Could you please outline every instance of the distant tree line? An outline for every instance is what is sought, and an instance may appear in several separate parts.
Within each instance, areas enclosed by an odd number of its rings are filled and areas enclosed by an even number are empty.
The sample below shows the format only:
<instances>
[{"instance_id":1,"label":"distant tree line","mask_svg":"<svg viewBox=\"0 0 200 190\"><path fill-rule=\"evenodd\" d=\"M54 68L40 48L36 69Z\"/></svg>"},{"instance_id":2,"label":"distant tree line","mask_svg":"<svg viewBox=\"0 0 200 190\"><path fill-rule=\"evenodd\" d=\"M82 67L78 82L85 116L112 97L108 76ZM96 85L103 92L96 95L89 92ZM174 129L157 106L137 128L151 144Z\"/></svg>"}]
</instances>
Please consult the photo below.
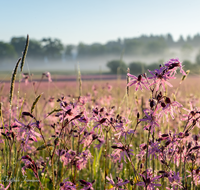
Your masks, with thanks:
<instances>
[{"instance_id":1,"label":"distant tree line","mask_svg":"<svg viewBox=\"0 0 200 190\"><path fill-rule=\"evenodd\" d=\"M136 38L131 38L119 39L115 41L109 41L105 44L97 43L90 44L80 43L76 45L71 44L65 45L59 39L45 38L38 40L30 39L28 54L28 57L35 58L40 58L44 59L45 57L49 59L61 59L61 57L79 57L98 56L114 54L135 55L139 55L160 54L164 53L169 48L176 47L185 49L189 49L193 47L199 48L200 44L200 33L193 36L188 36L185 40L181 35L178 41L174 41L174 40L171 34L166 35L152 35L148 36L144 35ZM4 42L0 40L0 60L9 59L13 59L22 55L22 51L24 47L25 41L25 37L13 37L9 43Z\"/></svg>"},{"instance_id":2,"label":"distant tree line","mask_svg":"<svg viewBox=\"0 0 200 190\"><path fill-rule=\"evenodd\" d=\"M110 69L110 73L115 74L126 74L128 68L130 69L130 73L136 75L147 72L149 70L154 71L152 70L159 69L160 63L162 66L163 62L162 60L161 60L155 63L149 64L148 65L142 62L136 61L132 62L128 64L121 60L112 60L107 63L107 67ZM199 73L200 71L200 53L196 58L196 62L194 63L188 60L184 60L182 63L184 70L190 70L192 74L193 73Z\"/></svg>"},{"instance_id":3,"label":"distant tree line","mask_svg":"<svg viewBox=\"0 0 200 190\"><path fill-rule=\"evenodd\" d=\"M30 40L29 42L28 55L31 58L42 58L42 59L46 57L52 59L60 59L62 54L63 49L64 51L64 46L60 40L59 39L43 38L43 39L39 41L31 39ZM11 59L22 56L22 52L24 48L26 42L26 38L24 37L13 37L9 43L1 42L0 43L0 60L9 59Z\"/></svg>"},{"instance_id":4,"label":"distant tree line","mask_svg":"<svg viewBox=\"0 0 200 190\"><path fill-rule=\"evenodd\" d=\"M101 55L116 54L118 55L122 53L125 55L139 55L160 54L165 53L167 49L172 48L181 48L185 50L190 49L192 49L192 47L196 47L199 48L200 46L200 34L197 34L192 37L188 36L185 40L181 35L180 38L176 41L175 42L171 34L166 34L168 35L151 35L149 36L143 35L139 37L135 38L128 38L122 39L124 40L119 39L115 41L110 41L105 44L97 43L92 44L90 45L82 43L80 43L76 46L72 45L67 45L66 48L66 55L70 55L72 48L76 48L79 56L96 56Z\"/></svg>"}]
</instances>

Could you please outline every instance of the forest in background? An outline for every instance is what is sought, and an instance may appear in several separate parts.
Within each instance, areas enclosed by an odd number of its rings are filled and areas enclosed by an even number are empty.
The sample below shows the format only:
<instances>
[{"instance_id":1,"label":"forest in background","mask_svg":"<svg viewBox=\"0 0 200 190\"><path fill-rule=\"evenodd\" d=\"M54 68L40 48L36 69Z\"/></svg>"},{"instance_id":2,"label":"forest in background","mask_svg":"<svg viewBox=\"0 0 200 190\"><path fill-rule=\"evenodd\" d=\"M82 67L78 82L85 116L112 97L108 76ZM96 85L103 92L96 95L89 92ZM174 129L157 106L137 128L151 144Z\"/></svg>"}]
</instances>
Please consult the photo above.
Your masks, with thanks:
<instances>
[{"instance_id":1,"label":"forest in background","mask_svg":"<svg viewBox=\"0 0 200 190\"><path fill-rule=\"evenodd\" d=\"M144 69L146 64L153 65L152 68L156 66L166 59L178 57L183 61L185 61L187 68L196 70L196 66L200 65L200 33L193 36L189 36L185 39L181 35L176 42L171 34L166 35L142 35L139 37L132 38L118 39L115 41L109 41L104 44L99 43L87 44L81 42L77 45L73 44L63 44L61 40L56 38L45 38L38 40L30 38L28 53L27 57L30 61L30 65L35 63L46 68L52 66L52 71L59 67L54 64L57 63L66 63L68 64L67 68L72 70L75 66L73 61L80 61L83 68L93 69L95 68L105 70L105 68L110 69L111 73L117 73L109 67L109 63L113 61L124 61L127 67L138 68L142 66ZM0 64L2 68L9 66L15 60L22 55L22 50L24 46L26 39L25 37L12 37L10 42L6 42L0 41Z\"/></svg>"}]
</instances>

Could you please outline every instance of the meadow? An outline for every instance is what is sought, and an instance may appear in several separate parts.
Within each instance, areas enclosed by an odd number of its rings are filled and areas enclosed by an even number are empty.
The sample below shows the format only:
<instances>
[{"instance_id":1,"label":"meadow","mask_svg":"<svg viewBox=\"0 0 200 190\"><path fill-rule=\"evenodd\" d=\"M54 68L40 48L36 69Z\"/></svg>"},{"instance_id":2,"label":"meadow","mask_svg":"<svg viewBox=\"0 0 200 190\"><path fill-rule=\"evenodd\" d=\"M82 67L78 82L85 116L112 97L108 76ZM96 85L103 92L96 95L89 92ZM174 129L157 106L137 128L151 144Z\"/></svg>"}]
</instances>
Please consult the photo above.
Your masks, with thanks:
<instances>
[{"instance_id":1,"label":"meadow","mask_svg":"<svg viewBox=\"0 0 200 190\"><path fill-rule=\"evenodd\" d=\"M188 76L190 71L185 71L179 59L166 60L158 69L137 76L131 75L131 71L127 72L126 80L119 78L115 80L102 80L82 81L81 73L79 72L75 81L69 81L57 82L49 72L41 73L41 76L34 82L34 76L22 74L28 47L28 37L22 58L18 60L13 72L9 83L0 83L0 128L1 132L0 139L0 183L1 189L40 189L44 190L53 189L69 190L78 189L86 190L99 189L144 189L148 190L167 189L200 189L200 182L199 151L200 147L199 132L199 121L200 117L199 104L200 89L199 76Z\"/></svg>"}]
</instances>

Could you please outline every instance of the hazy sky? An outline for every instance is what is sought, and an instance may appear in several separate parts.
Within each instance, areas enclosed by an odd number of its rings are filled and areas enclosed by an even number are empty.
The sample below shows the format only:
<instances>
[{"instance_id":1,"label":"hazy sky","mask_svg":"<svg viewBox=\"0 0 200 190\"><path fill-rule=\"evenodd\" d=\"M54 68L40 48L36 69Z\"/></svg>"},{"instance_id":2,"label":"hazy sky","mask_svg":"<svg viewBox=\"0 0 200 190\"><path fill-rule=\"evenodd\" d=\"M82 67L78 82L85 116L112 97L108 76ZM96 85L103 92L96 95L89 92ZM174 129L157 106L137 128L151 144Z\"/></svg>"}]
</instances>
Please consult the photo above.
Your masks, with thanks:
<instances>
[{"instance_id":1,"label":"hazy sky","mask_svg":"<svg viewBox=\"0 0 200 190\"><path fill-rule=\"evenodd\" d=\"M137 37L143 34L149 35L152 34L164 34L171 33L176 41L179 37L181 33L184 37L200 33L200 0L56 0L37 0L33 1L21 0L0 0L0 41L9 42L12 36L25 36L29 34L31 39L32 38L39 40L45 37L49 37L61 39L64 44L78 44L80 41L88 44L95 42L105 43L110 40Z\"/></svg>"}]
</instances>

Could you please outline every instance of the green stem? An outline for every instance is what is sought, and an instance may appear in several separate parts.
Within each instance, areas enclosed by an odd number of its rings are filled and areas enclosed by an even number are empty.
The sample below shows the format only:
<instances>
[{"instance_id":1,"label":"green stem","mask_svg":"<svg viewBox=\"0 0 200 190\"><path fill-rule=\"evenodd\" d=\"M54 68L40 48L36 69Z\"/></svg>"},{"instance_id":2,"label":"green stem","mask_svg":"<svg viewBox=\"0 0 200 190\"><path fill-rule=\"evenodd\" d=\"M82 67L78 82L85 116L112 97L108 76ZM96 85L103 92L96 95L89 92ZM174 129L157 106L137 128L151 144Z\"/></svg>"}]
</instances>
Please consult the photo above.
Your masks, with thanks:
<instances>
[{"instance_id":1,"label":"green stem","mask_svg":"<svg viewBox=\"0 0 200 190\"><path fill-rule=\"evenodd\" d=\"M185 167L186 161L186 156L184 159L184 187L187 188L187 184L186 173Z\"/></svg>"},{"instance_id":2,"label":"green stem","mask_svg":"<svg viewBox=\"0 0 200 190\"><path fill-rule=\"evenodd\" d=\"M107 149L108 147L107 146L108 142L107 144L108 140L108 132L106 129L106 137L105 150L105 164L104 162L105 166L105 179L104 190L106 189L106 184L107 170L106 172L107 165L107 161L106 163L107 159Z\"/></svg>"},{"instance_id":3,"label":"green stem","mask_svg":"<svg viewBox=\"0 0 200 190\"><path fill-rule=\"evenodd\" d=\"M150 126L148 135L147 144L146 158L145 168L146 172L146 181L147 179L147 174L148 160L148 153L149 141L151 130L151 126ZM145 181L145 189L147 190L147 184Z\"/></svg>"},{"instance_id":4,"label":"green stem","mask_svg":"<svg viewBox=\"0 0 200 190\"><path fill-rule=\"evenodd\" d=\"M51 160L52 168L51 166L52 170L52 180L53 190L55 190L54 176L54 165L53 154Z\"/></svg>"},{"instance_id":5,"label":"green stem","mask_svg":"<svg viewBox=\"0 0 200 190\"><path fill-rule=\"evenodd\" d=\"M194 190L195 189L194 178L193 174L194 166L194 161L192 161L192 168L191 172L192 178L192 185L191 183L192 187L191 189Z\"/></svg>"},{"instance_id":6,"label":"green stem","mask_svg":"<svg viewBox=\"0 0 200 190\"><path fill-rule=\"evenodd\" d=\"M154 175L155 167L155 160L153 155L152 162L153 173ZM154 142L154 135L155 135L153 130L153 136L152 134L153 140L153 144Z\"/></svg>"},{"instance_id":7,"label":"green stem","mask_svg":"<svg viewBox=\"0 0 200 190\"><path fill-rule=\"evenodd\" d=\"M80 140L80 135L79 133L78 139L77 152L77 156L79 156L79 152ZM76 180L77 170L76 164L75 163L74 176L73 182L75 183Z\"/></svg>"}]
</instances>

